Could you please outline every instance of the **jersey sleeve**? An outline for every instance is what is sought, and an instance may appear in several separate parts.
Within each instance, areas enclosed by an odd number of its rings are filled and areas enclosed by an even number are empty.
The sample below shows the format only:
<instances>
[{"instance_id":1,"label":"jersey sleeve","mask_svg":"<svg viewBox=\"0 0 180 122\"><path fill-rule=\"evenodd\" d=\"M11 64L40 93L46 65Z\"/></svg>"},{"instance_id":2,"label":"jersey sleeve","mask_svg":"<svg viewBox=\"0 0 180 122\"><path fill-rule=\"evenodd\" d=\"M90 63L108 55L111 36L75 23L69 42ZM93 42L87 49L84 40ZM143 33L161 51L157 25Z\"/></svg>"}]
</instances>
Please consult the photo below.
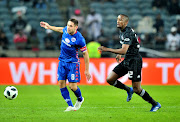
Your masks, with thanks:
<instances>
[{"instance_id":1,"label":"jersey sleeve","mask_svg":"<svg viewBox=\"0 0 180 122\"><path fill-rule=\"evenodd\" d=\"M87 50L86 43L84 38L82 37L81 36L78 44L81 51L82 52L88 51Z\"/></svg>"},{"instance_id":2,"label":"jersey sleeve","mask_svg":"<svg viewBox=\"0 0 180 122\"><path fill-rule=\"evenodd\" d=\"M124 35L124 44L132 45L130 44L132 44L132 40L131 33L130 32L126 32Z\"/></svg>"},{"instance_id":3,"label":"jersey sleeve","mask_svg":"<svg viewBox=\"0 0 180 122\"><path fill-rule=\"evenodd\" d=\"M63 28L63 32L64 34L66 30L67 32L67 26Z\"/></svg>"}]
</instances>

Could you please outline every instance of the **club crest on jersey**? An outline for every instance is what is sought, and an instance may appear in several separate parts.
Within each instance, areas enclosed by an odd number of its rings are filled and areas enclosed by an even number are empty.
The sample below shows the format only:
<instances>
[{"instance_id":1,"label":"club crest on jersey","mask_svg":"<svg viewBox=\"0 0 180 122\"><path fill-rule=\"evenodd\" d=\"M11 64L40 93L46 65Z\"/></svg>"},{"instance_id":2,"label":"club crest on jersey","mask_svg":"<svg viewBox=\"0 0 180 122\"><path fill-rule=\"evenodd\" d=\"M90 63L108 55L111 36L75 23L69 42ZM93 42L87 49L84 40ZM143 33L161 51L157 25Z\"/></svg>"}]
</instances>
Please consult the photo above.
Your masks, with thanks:
<instances>
[{"instance_id":1,"label":"club crest on jersey","mask_svg":"<svg viewBox=\"0 0 180 122\"><path fill-rule=\"evenodd\" d=\"M65 38L65 41L68 43L71 41L67 38Z\"/></svg>"},{"instance_id":2,"label":"club crest on jersey","mask_svg":"<svg viewBox=\"0 0 180 122\"><path fill-rule=\"evenodd\" d=\"M72 37L74 38L71 38L71 41L74 42L76 41L76 38Z\"/></svg>"}]
</instances>

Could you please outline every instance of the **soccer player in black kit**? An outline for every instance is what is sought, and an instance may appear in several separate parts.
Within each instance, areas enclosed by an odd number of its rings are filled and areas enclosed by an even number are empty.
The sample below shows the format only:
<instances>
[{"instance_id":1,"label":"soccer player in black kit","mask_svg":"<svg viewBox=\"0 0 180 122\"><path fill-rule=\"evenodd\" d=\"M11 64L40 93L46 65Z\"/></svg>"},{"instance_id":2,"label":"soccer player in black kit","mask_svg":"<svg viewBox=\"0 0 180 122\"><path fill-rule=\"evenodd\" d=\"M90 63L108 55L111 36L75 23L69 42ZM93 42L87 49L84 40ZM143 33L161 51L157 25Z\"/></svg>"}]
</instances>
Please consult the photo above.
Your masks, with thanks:
<instances>
[{"instance_id":1,"label":"soccer player in black kit","mask_svg":"<svg viewBox=\"0 0 180 122\"><path fill-rule=\"evenodd\" d=\"M161 108L161 104L155 101L145 90L141 88L141 78L142 62L142 58L140 54L139 55L139 50L140 46L135 33L133 29L127 26L129 19L129 18L127 15L121 14L117 17L117 26L120 30L120 42L122 45L123 46L119 49L115 49L109 48L102 46L98 48L101 51L107 52L111 52L117 54L116 58L117 62L121 61L121 55L125 55L125 57L123 61L116 66L106 79L109 84L116 87L127 91L128 97L127 96L127 101L128 103L131 99L134 92L143 98L143 99L153 105L150 111L154 112ZM128 77L132 82L132 87L129 87L119 81L118 78L119 78L123 76L128 73Z\"/></svg>"}]
</instances>

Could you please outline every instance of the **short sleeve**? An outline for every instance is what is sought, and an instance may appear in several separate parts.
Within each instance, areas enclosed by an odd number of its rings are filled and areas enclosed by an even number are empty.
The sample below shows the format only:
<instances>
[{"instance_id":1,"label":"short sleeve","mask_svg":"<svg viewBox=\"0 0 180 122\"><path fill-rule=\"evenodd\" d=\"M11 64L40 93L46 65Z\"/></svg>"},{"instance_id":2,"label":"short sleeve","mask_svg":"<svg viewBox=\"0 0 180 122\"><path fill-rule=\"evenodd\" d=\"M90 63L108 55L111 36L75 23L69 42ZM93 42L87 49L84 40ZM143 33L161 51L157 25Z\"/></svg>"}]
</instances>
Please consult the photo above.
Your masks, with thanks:
<instances>
[{"instance_id":1,"label":"short sleeve","mask_svg":"<svg viewBox=\"0 0 180 122\"><path fill-rule=\"evenodd\" d=\"M84 37L80 37L78 45L79 45L81 52L85 52L87 50L86 43Z\"/></svg>"},{"instance_id":2,"label":"short sleeve","mask_svg":"<svg viewBox=\"0 0 180 122\"><path fill-rule=\"evenodd\" d=\"M64 34L66 30L67 32L67 26L63 28L63 32Z\"/></svg>"}]
</instances>

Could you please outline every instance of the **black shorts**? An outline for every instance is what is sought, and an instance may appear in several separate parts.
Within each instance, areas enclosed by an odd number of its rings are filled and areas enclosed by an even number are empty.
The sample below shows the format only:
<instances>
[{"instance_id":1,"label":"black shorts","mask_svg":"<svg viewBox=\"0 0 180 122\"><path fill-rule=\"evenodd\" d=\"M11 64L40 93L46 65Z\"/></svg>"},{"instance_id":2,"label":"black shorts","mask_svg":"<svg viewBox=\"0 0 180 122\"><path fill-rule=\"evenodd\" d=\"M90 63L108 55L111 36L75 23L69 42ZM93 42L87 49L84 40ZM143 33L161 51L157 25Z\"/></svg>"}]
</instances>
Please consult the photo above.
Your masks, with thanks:
<instances>
[{"instance_id":1,"label":"black shorts","mask_svg":"<svg viewBox=\"0 0 180 122\"><path fill-rule=\"evenodd\" d=\"M132 82L136 82L141 81L141 77L142 63L142 58L140 57L136 58L128 59L125 59L113 69L114 72L120 76L118 77L121 77L128 73L128 77L131 81L132 79Z\"/></svg>"}]
</instances>

